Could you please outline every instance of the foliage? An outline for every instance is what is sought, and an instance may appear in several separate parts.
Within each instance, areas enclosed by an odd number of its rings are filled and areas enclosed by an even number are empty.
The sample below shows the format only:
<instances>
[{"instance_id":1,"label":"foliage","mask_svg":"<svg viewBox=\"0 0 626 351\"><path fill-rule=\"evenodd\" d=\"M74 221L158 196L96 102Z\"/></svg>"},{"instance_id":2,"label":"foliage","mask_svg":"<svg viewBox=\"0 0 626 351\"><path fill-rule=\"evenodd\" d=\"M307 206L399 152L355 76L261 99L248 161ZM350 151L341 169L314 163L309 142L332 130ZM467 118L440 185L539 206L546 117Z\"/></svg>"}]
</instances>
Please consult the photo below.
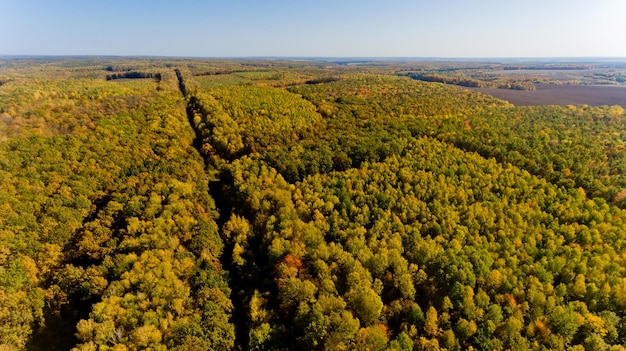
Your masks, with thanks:
<instances>
[{"instance_id":1,"label":"foliage","mask_svg":"<svg viewBox=\"0 0 626 351\"><path fill-rule=\"evenodd\" d=\"M511 350L622 349L626 338L626 264L626 229L625 132L623 107L516 107L485 95L437 83L420 82L395 74L417 71L406 64L348 64L315 62L198 60L9 60L0 67L0 324L0 349L117 350L355 350ZM161 79L110 79L106 76L133 78L137 72Z\"/></svg>"},{"instance_id":2,"label":"foliage","mask_svg":"<svg viewBox=\"0 0 626 351\"><path fill-rule=\"evenodd\" d=\"M7 124L14 136L0 144L0 159L2 163L2 214L0 218L2 265L0 272L0 318L3 322L0 344L11 349L23 349L33 334L34 345L46 343L36 339L56 335L47 348L67 349L78 339L77 349L116 347L163 349L167 347L199 344L212 349L231 349L234 341L234 327L229 322L232 305L229 300L230 291L219 263L222 245L217 229L214 203L208 192L201 158L191 146L194 136L188 125L174 72L170 70L160 81L107 82L99 79L73 78L66 82L52 77L43 82L38 78L20 78L12 82L4 105L14 109L17 120L43 121L40 130L18 128L12 123ZM36 108L46 109L54 102L64 106L66 113L87 126L66 128L61 132L47 122ZM74 320L76 330L47 331L59 327L45 322L58 318ZM47 96L42 106L36 101L29 105L21 101L36 88ZM52 114L50 124L64 124L63 114ZM21 94L10 94L20 86L28 88ZM94 110L90 118L80 115Z\"/></svg>"}]
</instances>

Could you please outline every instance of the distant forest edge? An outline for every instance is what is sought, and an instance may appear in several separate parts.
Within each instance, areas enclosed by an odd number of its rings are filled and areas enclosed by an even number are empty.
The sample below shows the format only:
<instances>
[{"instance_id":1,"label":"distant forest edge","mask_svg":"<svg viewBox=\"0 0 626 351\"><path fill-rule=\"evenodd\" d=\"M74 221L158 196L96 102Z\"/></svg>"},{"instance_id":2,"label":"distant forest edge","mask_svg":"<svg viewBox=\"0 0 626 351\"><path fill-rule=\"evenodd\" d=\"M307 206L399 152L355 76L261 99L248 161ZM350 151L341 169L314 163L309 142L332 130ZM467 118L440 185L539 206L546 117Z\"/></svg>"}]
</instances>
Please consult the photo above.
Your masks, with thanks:
<instances>
[{"instance_id":1,"label":"distant forest edge","mask_svg":"<svg viewBox=\"0 0 626 351\"><path fill-rule=\"evenodd\" d=\"M532 91L537 88L530 82L488 82L472 78L452 77L434 74L409 74L410 78L428 82L437 82L462 86L466 87L483 88L507 89L518 90Z\"/></svg>"},{"instance_id":2,"label":"distant forest edge","mask_svg":"<svg viewBox=\"0 0 626 351\"><path fill-rule=\"evenodd\" d=\"M133 71L129 72L119 73L108 75L106 76L106 80L125 79L140 79L153 78L160 82L161 78L161 74L159 73L154 73L138 72Z\"/></svg>"},{"instance_id":3,"label":"distant forest edge","mask_svg":"<svg viewBox=\"0 0 626 351\"><path fill-rule=\"evenodd\" d=\"M421 81L437 82L467 87L511 102L517 105L529 106L544 105L558 105L563 106L584 104L594 106L619 104L626 107L626 89L617 89L626 87L626 70L618 63L592 64L562 63L526 64L459 63L422 65L413 70L399 71L398 75L405 75Z\"/></svg>"},{"instance_id":4,"label":"distant forest edge","mask_svg":"<svg viewBox=\"0 0 626 351\"><path fill-rule=\"evenodd\" d=\"M324 61L81 58L77 59L0 59L0 185L0 350L401 350L405 351L518 350L626 350L626 112L621 104L555 104L519 106L464 87L414 80L410 75L432 76L446 83L478 80L500 85L523 81L537 85L536 91L495 90L511 93L541 94L545 85L592 89L591 83L611 80L619 90L624 71L606 64L507 67L486 62L376 62L353 64Z\"/></svg>"}]
</instances>

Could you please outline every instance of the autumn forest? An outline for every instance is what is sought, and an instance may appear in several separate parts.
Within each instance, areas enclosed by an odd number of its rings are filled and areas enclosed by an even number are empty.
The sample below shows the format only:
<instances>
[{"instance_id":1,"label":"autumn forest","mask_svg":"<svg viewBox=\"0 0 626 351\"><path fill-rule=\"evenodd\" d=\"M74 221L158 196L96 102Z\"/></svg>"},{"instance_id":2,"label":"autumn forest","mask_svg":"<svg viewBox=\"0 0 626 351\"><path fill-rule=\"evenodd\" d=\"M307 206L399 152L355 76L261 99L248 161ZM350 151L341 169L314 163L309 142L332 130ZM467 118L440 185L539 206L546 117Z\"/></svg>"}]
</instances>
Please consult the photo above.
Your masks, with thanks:
<instances>
[{"instance_id":1,"label":"autumn forest","mask_svg":"<svg viewBox=\"0 0 626 351\"><path fill-rule=\"evenodd\" d=\"M626 114L621 104L516 105L467 87L533 91L536 84L591 86L603 83L626 95L624 67L551 66L474 66L457 63L288 61L284 60L215 60L159 58L0 58L0 350L123 350L449 350L626 350ZM571 78L572 70L588 70L590 76Z\"/></svg>"}]
</instances>

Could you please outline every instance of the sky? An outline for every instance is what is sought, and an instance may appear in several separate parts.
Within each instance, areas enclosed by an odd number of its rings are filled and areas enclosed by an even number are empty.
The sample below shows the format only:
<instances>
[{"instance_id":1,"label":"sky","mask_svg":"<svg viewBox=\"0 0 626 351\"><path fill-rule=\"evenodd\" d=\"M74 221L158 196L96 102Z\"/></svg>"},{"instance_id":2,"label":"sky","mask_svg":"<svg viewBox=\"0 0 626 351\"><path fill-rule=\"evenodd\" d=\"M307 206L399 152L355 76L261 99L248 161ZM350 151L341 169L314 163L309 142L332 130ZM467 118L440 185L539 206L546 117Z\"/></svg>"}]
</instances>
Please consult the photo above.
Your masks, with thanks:
<instances>
[{"instance_id":1,"label":"sky","mask_svg":"<svg viewBox=\"0 0 626 351\"><path fill-rule=\"evenodd\" d=\"M0 0L0 55L109 55L138 56L225 57L448 57L477 58L486 57L626 57L626 0L433 0L429 1L415 0L222 0L176 0Z\"/></svg>"}]
</instances>

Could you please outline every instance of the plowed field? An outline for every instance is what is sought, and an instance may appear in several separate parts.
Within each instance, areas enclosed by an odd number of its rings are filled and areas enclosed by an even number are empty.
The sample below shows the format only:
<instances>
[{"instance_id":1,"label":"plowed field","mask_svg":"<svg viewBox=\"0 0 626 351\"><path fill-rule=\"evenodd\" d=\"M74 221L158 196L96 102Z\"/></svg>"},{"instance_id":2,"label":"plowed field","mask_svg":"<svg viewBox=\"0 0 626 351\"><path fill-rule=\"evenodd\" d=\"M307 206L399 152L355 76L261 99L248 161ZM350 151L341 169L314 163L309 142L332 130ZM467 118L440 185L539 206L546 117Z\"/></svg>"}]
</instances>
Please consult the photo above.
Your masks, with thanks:
<instances>
[{"instance_id":1,"label":"plowed field","mask_svg":"<svg viewBox=\"0 0 626 351\"><path fill-rule=\"evenodd\" d=\"M506 100L515 105L523 106L542 105L579 105L584 104L592 106L609 105L620 105L626 107L626 87L608 86L566 85L540 84L536 84L536 91L523 91L503 89L471 88L473 90L488 94L500 99Z\"/></svg>"}]
</instances>

